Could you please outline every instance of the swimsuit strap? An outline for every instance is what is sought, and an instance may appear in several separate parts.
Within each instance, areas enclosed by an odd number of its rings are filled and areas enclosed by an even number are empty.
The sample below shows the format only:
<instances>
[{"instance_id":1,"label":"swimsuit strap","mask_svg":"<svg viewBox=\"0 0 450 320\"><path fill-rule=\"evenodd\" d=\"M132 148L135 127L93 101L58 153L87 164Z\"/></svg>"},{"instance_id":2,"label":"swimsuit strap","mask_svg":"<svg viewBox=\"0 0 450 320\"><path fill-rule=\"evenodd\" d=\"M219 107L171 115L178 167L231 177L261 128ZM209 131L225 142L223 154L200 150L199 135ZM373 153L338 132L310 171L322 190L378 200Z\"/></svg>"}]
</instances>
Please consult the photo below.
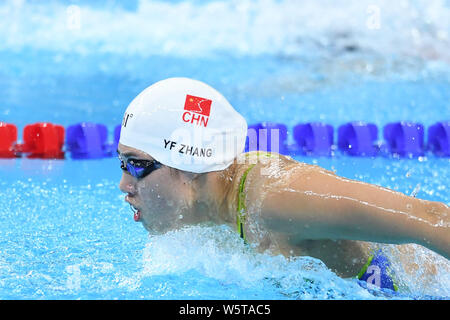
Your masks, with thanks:
<instances>
[{"instance_id":1,"label":"swimsuit strap","mask_svg":"<svg viewBox=\"0 0 450 320\"><path fill-rule=\"evenodd\" d=\"M244 173L240 181L238 193L238 198L237 219L237 228L241 238L245 241L246 241L243 224L245 222L246 218L247 209L245 203L245 194L244 189L246 178L249 172L255 165L256 164L252 164Z\"/></svg>"},{"instance_id":2,"label":"swimsuit strap","mask_svg":"<svg viewBox=\"0 0 450 320\"><path fill-rule=\"evenodd\" d=\"M246 169L240 181L238 193L237 221L237 229L239 234L242 239L246 242L246 238L244 232L244 223L246 219L247 209L245 204L245 200L246 196L244 190L246 178L249 172L256 164L251 164L249 168ZM253 152L249 152L244 155L247 157L254 155L258 156L263 155L267 157L276 157L268 152L255 151Z\"/></svg>"},{"instance_id":3,"label":"swimsuit strap","mask_svg":"<svg viewBox=\"0 0 450 320\"><path fill-rule=\"evenodd\" d=\"M257 155L259 158L259 156L263 155L267 157L276 157L275 155L270 152L262 151L252 151L245 153L245 155L243 156L248 157L253 155Z\"/></svg>"},{"instance_id":4,"label":"swimsuit strap","mask_svg":"<svg viewBox=\"0 0 450 320\"><path fill-rule=\"evenodd\" d=\"M238 201L238 205L236 219L237 229L240 236L246 242L244 231L244 223L247 217L247 208L245 204L245 194L244 189L245 185L245 181L250 170L254 167L256 163L250 165L245 171L239 183ZM269 158L277 157L269 152L263 151L253 151L245 153L245 157L256 156L265 156Z\"/></svg>"}]
</instances>

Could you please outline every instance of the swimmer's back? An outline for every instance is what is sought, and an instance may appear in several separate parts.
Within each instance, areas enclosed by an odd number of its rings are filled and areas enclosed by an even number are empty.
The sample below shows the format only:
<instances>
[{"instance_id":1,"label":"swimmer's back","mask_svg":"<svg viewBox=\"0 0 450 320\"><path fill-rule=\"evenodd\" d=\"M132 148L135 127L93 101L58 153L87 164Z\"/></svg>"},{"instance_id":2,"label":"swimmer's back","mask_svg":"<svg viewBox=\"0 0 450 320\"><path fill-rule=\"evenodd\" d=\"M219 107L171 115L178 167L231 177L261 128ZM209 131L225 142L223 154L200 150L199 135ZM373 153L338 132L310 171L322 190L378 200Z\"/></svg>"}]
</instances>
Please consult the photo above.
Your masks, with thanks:
<instances>
[{"instance_id":1,"label":"swimmer's back","mask_svg":"<svg viewBox=\"0 0 450 320\"><path fill-rule=\"evenodd\" d=\"M313 177L315 172L324 172L335 175L334 173L316 165L310 165L276 153L260 152L243 153L238 159L240 165L236 176L240 178L236 184L235 190L239 190L239 184L245 174L245 184L242 190L244 197L247 218L244 223L242 232L238 230L247 237L249 243L257 244L259 249L263 251L267 249L274 250L286 256L310 256L320 259L332 270L345 277L351 277L358 273L369 257L370 245L361 241L339 240L308 240L296 241L284 233L277 233L276 230L267 231L259 218L261 217L260 207L267 193L279 192L290 187L292 175L309 175ZM236 215L238 210L239 196L237 191L236 196ZM259 224L256 228L253 224ZM301 209L298 214L302 214ZM349 260L354 262L349 264Z\"/></svg>"}]
</instances>

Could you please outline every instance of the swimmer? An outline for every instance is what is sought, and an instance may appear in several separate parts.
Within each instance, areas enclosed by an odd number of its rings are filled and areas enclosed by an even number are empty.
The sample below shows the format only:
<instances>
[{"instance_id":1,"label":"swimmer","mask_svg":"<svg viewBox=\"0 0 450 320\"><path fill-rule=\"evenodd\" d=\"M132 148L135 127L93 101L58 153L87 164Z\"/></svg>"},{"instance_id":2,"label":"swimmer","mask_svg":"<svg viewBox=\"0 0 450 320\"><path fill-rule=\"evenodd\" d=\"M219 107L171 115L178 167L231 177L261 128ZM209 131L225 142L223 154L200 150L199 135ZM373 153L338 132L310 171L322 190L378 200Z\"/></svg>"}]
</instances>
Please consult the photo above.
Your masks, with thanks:
<instances>
[{"instance_id":1,"label":"swimmer","mask_svg":"<svg viewBox=\"0 0 450 320\"><path fill-rule=\"evenodd\" d=\"M184 78L171 78L156 83L143 91L128 106L122 124L118 154L123 172L119 189L126 194L125 199L133 209L135 220L141 222L150 233L159 234L185 226L208 223L229 225L248 244L262 251L268 250L275 254L281 253L287 257L308 256L318 258L341 277L357 277L363 280L371 276L369 270L374 266L389 274L389 263L381 251L375 249L377 244L418 244L434 251L446 258L450 259L450 208L443 203L418 199L383 187L345 178L318 166L302 163L277 153L259 152L243 153L247 132L247 122L218 91L200 81ZM380 280L388 288L398 290L390 274Z\"/></svg>"}]
</instances>

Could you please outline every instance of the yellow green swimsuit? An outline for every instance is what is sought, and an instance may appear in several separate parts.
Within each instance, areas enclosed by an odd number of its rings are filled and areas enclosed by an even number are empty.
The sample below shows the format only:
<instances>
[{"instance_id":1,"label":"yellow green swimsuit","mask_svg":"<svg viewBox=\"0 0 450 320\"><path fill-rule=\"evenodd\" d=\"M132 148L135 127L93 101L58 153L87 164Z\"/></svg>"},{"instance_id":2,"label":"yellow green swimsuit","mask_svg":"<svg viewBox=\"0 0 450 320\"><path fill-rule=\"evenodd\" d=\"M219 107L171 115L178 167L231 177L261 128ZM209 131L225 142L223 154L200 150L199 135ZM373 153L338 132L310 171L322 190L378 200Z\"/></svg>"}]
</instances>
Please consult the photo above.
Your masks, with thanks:
<instances>
[{"instance_id":1,"label":"yellow green swimsuit","mask_svg":"<svg viewBox=\"0 0 450 320\"><path fill-rule=\"evenodd\" d=\"M389 289L394 291L398 291L398 285L394 282L389 260L386 257L380 249L369 257L368 261L356 277L361 283L370 284L378 287L381 289ZM246 239L244 229L244 223L246 222L247 210L245 202L245 191L244 189L247 176L250 171L256 164L252 164L244 171L239 184L238 196L237 215L236 214L237 231L246 244ZM265 153L265 156L270 157L274 157L269 153ZM247 153L245 156L247 157L254 153ZM256 153L259 157L259 152Z\"/></svg>"},{"instance_id":2,"label":"yellow green swimsuit","mask_svg":"<svg viewBox=\"0 0 450 320\"><path fill-rule=\"evenodd\" d=\"M246 219L247 213L247 209L245 203L245 198L246 198L244 189L247 176L249 172L256 164L251 164L245 171L242 176L239 185L238 195L237 218L237 228L239 235L246 243L246 239L244 231L244 224ZM268 152L252 151L254 152L249 152L244 155L248 158L252 155L270 157L275 157L274 155Z\"/></svg>"},{"instance_id":3,"label":"yellow green swimsuit","mask_svg":"<svg viewBox=\"0 0 450 320\"><path fill-rule=\"evenodd\" d=\"M239 185L238 196L237 219L237 228L241 238L246 242L246 239L244 231L244 225L243 225L246 219L247 207L246 209L245 200L245 194L244 189L246 178L249 172L254 166L256 164L252 164L244 173L242 177Z\"/></svg>"}]
</instances>

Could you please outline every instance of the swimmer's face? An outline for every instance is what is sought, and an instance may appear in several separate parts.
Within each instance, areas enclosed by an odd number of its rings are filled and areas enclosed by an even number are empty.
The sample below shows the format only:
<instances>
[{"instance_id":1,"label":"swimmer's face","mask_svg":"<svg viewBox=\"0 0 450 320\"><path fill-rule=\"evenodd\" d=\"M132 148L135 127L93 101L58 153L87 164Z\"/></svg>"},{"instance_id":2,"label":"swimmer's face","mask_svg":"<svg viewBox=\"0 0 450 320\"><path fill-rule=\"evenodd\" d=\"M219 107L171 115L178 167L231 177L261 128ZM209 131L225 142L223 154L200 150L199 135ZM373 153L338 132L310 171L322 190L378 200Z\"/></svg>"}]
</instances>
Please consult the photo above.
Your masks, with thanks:
<instances>
[{"instance_id":1,"label":"swimmer's face","mask_svg":"<svg viewBox=\"0 0 450 320\"><path fill-rule=\"evenodd\" d=\"M180 175L174 175L169 167L162 165L160 168L153 171L145 177L139 179L131 175L128 171L124 170L119 187L122 192L126 193L125 201L131 204L135 209L139 210L135 216L144 226L150 233L162 233L178 227L182 225L183 214L189 207L186 196L189 190ZM118 148L119 155L124 159L141 160L155 160L149 155L139 150L120 144Z\"/></svg>"}]
</instances>

